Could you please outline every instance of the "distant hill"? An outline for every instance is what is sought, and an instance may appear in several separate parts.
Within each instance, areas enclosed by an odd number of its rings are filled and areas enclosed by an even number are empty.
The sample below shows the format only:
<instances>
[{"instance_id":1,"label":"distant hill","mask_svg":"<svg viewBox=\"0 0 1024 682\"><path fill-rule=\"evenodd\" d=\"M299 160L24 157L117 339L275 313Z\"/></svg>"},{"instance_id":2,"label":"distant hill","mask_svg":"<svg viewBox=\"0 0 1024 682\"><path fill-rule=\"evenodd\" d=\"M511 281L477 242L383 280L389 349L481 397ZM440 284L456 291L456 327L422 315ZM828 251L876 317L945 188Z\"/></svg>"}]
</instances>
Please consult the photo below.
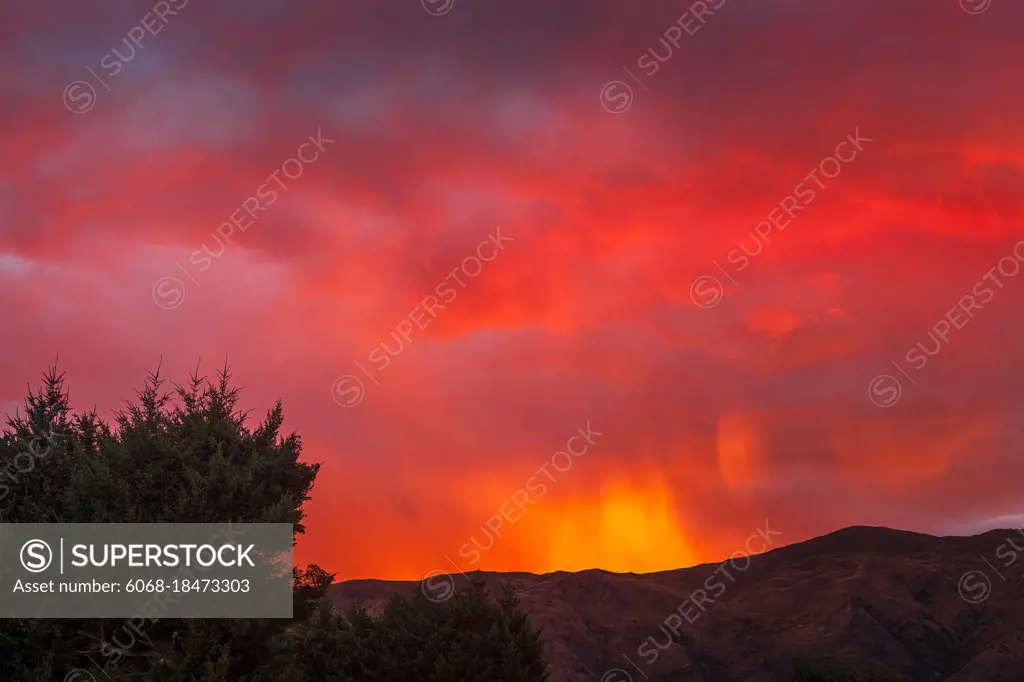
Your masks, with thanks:
<instances>
[{"instance_id":1,"label":"distant hill","mask_svg":"<svg viewBox=\"0 0 1024 682\"><path fill-rule=\"evenodd\" d=\"M619 574L598 570L546 574L473 572L468 576L494 587L509 582L518 592L536 627L543 629L553 682L684 682L780 682L787 679L794 659L827 660L916 682L1021 682L1024 678L1024 560L1007 540L1024 549L1024 534L1016 530L994 531L971 537L938 537L883 528L851 527L805 542L780 548L731 565L712 564L651 574ZM391 595L417 590L417 582L358 580L332 585L331 598L340 609L358 603L370 607ZM467 579L456 574L456 585Z\"/></svg>"}]
</instances>

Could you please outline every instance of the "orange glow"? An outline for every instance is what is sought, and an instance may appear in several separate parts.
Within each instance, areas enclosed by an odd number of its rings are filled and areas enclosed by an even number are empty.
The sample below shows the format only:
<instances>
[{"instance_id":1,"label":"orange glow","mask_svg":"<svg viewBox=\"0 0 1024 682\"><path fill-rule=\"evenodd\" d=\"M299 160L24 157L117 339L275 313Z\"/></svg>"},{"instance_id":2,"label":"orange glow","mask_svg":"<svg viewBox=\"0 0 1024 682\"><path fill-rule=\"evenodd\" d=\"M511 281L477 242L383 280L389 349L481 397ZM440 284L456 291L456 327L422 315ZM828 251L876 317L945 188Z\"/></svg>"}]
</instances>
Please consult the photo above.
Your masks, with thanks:
<instances>
[{"instance_id":1,"label":"orange glow","mask_svg":"<svg viewBox=\"0 0 1024 682\"><path fill-rule=\"evenodd\" d=\"M556 511L546 522L549 551L547 571L564 570L572 571L596 568L617 572L647 572L671 569L694 564L694 553L685 537L675 513L671 491L663 485L642 488L616 484L604 488L598 501L573 503L569 508Z\"/></svg>"}]
</instances>

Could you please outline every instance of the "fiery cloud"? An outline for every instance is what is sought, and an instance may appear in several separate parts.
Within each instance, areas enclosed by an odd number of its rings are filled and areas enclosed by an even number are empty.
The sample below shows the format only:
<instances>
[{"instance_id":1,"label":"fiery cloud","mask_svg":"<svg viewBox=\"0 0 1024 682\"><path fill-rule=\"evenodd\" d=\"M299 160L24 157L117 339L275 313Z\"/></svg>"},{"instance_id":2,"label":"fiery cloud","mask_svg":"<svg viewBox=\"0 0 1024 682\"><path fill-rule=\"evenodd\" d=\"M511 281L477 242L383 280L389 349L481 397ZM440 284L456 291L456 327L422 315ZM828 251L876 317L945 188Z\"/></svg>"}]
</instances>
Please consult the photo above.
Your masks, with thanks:
<instances>
[{"instance_id":1,"label":"fiery cloud","mask_svg":"<svg viewBox=\"0 0 1024 682\"><path fill-rule=\"evenodd\" d=\"M0 404L12 411L29 383L58 353L78 407L114 409L158 362L171 377L229 360L257 412L282 397L289 426L303 436L308 459L325 462L298 557L350 577L415 578L459 558L458 551L588 419L607 435L498 538L471 568L540 571L593 567L636 572L720 559L767 516L790 543L857 522L941 533L1019 512L1022 317L1024 275L1005 276L992 297L910 381L894 367L1024 235L1024 161L1019 34L1024 8L1004 0L973 13L952 1L719 3L703 14L686 2L625 9L619 2L526 0L507 7L480 1L365 5L314 0L298 11L283 0L257 0L244 11L183 1L105 6L11 0L0 9L0 25L10 29L0 60L6 95L0 111L0 326ZM854 129L872 140L786 222L787 197L831 154ZM477 247L498 226L515 241L426 313L423 304L453 272L476 272ZM278 168L287 188L251 222L243 209ZM299 173L289 161L318 129L332 143ZM902 383L898 400L883 410L867 385L883 373ZM610 80L630 85L629 108L610 114L601 95ZM382 373L367 356L383 342L394 349L403 342ZM728 255L744 243L751 254L740 273Z\"/></svg>"}]
</instances>

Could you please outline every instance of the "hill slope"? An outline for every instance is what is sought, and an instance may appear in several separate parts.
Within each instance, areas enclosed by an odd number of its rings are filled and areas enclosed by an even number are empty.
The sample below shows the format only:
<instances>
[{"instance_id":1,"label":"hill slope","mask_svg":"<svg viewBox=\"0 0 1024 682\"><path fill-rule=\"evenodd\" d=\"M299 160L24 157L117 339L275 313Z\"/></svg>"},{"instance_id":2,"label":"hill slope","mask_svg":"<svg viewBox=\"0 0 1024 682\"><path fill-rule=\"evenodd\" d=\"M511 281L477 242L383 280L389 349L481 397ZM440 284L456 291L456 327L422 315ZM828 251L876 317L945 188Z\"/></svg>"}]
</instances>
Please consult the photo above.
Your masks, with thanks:
<instances>
[{"instance_id":1,"label":"hill slope","mask_svg":"<svg viewBox=\"0 0 1024 682\"><path fill-rule=\"evenodd\" d=\"M1024 549L1024 530L995 531L972 537L936 537L884 528L852 527L812 540L736 561L651 574L618 574L597 570L543 574L474 572L468 576L496 587L507 582L516 588L536 627L542 628L555 682L703 681L708 682L765 682L786 680L794 657L825 658L926 682L1020 682L1024 677L1024 559L1013 546ZM361 580L340 583L330 588L333 601L341 609L356 604L372 606L393 594L417 590L417 582ZM442 595L445 577L432 581Z\"/></svg>"}]
</instances>

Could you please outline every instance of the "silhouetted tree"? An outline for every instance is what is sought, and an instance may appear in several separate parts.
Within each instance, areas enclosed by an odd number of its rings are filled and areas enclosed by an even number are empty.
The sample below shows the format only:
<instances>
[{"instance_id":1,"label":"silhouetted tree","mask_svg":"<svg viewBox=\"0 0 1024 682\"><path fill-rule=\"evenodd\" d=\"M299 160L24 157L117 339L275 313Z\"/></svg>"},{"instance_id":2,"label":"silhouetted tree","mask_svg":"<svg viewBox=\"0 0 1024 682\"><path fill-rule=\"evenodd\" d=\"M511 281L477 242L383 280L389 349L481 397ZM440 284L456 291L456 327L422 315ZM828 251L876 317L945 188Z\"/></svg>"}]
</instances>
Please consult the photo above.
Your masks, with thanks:
<instances>
[{"instance_id":1,"label":"silhouetted tree","mask_svg":"<svg viewBox=\"0 0 1024 682\"><path fill-rule=\"evenodd\" d=\"M315 566L293 571L294 619L163 619L132 626L124 619L64 620L0 620L0 681L43 682L61 681L74 667L92 671L96 679L162 682L308 682L330 680L341 682L439 681L538 682L547 679L539 639L509 593L495 602L480 591L459 594L442 606L421 598L393 601L379 620L357 610L345 618L335 613L326 596L334 575ZM194 373L187 384L165 392L159 372L150 373L135 400L116 413L113 426L106 423L94 412L73 413L62 375L55 368L44 373L42 388L27 397L24 410L9 418L0 436L0 468L17 463L17 473L0 480L0 523L207 523L240 522L293 524L295 534L304 532L302 504L308 499L320 464L300 463L301 443L297 435L281 436L283 413L279 402L254 429L246 425L247 415L237 409L239 395L225 367L212 382Z\"/></svg>"}]
</instances>

